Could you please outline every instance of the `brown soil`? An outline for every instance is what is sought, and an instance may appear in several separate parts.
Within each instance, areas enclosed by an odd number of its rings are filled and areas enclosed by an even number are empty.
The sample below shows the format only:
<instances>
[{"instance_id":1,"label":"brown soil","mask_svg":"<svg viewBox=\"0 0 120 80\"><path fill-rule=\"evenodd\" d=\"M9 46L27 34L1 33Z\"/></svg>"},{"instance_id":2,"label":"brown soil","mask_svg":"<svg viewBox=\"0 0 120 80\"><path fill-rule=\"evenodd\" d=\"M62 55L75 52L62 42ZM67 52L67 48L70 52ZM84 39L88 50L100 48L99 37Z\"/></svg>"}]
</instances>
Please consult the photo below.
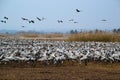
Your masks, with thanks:
<instances>
[{"instance_id":1,"label":"brown soil","mask_svg":"<svg viewBox=\"0 0 120 80\"><path fill-rule=\"evenodd\" d=\"M38 63L38 64L35 65L37 66L32 67L29 65L22 67L20 67L16 65L16 66L5 64L1 66L0 67L0 80L120 80L120 68L119 63L110 64L100 63L88 63L88 64L86 67L84 64L74 63L58 65L42 65ZM20 65L22 66L24 64Z\"/></svg>"}]
</instances>

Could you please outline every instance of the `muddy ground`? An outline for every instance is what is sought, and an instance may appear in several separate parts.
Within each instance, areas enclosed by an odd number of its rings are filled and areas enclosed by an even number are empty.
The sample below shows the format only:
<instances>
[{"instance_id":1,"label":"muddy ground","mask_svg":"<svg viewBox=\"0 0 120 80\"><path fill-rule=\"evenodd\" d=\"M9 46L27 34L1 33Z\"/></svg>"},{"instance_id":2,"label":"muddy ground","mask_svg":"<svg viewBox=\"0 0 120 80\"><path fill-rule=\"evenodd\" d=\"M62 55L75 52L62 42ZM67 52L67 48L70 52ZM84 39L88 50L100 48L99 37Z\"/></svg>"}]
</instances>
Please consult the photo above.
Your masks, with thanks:
<instances>
[{"instance_id":1,"label":"muddy ground","mask_svg":"<svg viewBox=\"0 0 120 80\"><path fill-rule=\"evenodd\" d=\"M120 64L118 63L111 64L105 63L88 63L88 64L86 67L84 64L74 63L75 64L71 63L67 64L66 63L61 65L42 65L39 63L38 63L34 66L32 66L28 64L15 65L14 63L14 65L12 64L13 65L7 64L1 64L0 67L0 80L120 80Z\"/></svg>"}]
</instances>

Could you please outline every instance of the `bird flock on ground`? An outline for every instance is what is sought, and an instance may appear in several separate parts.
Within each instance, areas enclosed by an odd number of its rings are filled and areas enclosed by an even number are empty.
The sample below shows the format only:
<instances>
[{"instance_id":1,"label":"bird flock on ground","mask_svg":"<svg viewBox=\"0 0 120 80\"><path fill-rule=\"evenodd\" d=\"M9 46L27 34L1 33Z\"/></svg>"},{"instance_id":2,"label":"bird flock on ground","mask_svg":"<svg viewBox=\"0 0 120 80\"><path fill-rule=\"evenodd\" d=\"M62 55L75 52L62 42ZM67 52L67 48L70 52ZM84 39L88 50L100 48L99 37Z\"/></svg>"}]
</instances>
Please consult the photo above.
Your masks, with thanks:
<instances>
[{"instance_id":1,"label":"bird flock on ground","mask_svg":"<svg viewBox=\"0 0 120 80\"><path fill-rule=\"evenodd\" d=\"M30 23L35 23L35 20L28 19L24 17L21 17L22 20L27 22ZM1 23L7 23L7 22L9 18L5 16L4 16L2 20L0 20ZM39 21L43 21L47 18L42 17L42 18L37 17L35 18ZM79 23L73 19L71 19L67 21L71 22L75 23L73 24ZM57 22L59 23L63 23L65 21L58 19ZM77 9L75 10L77 13L82 12L81 10ZM108 20L104 19L100 20L103 21L104 21L104 22ZM23 28L26 26L21 26Z\"/></svg>"},{"instance_id":2,"label":"bird flock on ground","mask_svg":"<svg viewBox=\"0 0 120 80\"><path fill-rule=\"evenodd\" d=\"M52 64L61 64L65 62L63 61L69 61L82 63L84 62L85 64L90 61L109 62L111 63L116 62L120 62L120 43L118 42L77 42L59 41L53 41L47 40L49 41L43 40L38 40L40 39L33 40L29 39L14 39L4 38L0 38L0 64L5 62L18 61L30 62L39 61L43 62L49 65Z\"/></svg>"}]
</instances>

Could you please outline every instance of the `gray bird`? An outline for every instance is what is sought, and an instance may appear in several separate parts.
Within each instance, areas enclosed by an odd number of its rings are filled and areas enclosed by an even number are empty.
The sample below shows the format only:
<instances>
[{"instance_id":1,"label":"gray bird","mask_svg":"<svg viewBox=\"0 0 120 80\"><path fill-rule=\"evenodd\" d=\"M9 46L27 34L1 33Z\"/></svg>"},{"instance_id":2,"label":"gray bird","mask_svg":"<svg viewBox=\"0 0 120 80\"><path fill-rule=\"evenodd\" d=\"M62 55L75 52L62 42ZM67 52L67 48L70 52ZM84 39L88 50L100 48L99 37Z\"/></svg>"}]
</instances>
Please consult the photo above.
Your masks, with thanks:
<instances>
[{"instance_id":1,"label":"gray bird","mask_svg":"<svg viewBox=\"0 0 120 80\"><path fill-rule=\"evenodd\" d=\"M6 21L2 20L1 21L2 23L6 23Z\"/></svg>"},{"instance_id":2,"label":"gray bird","mask_svg":"<svg viewBox=\"0 0 120 80\"><path fill-rule=\"evenodd\" d=\"M76 9L76 12L82 12L78 9Z\"/></svg>"},{"instance_id":3,"label":"gray bird","mask_svg":"<svg viewBox=\"0 0 120 80\"><path fill-rule=\"evenodd\" d=\"M28 21L28 19L22 17L21 19L24 20Z\"/></svg>"},{"instance_id":4,"label":"gray bird","mask_svg":"<svg viewBox=\"0 0 120 80\"><path fill-rule=\"evenodd\" d=\"M63 23L63 21L62 20L58 20L58 23Z\"/></svg>"},{"instance_id":5,"label":"gray bird","mask_svg":"<svg viewBox=\"0 0 120 80\"><path fill-rule=\"evenodd\" d=\"M8 20L8 17L5 16L4 19Z\"/></svg>"},{"instance_id":6,"label":"gray bird","mask_svg":"<svg viewBox=\"0 0 120 80\"><path fill-rule=\"evenodd\" d=\"M42 19L43 20L45 20L44 16Z\"/></svg>"},{"instance_id":7,"label":"gray bird","mask_svg":"<svg viewBox=\"0 0 120 80\"><path fill-rule=\"evenodd\" d=\"M75 21L72 19L68 20L71 21Z\"/></svg>"},{"instance_id":8,"label":"gray bird","mask_svg":"<svg viewBox=\"0 0 120 80\"><path fill-rule=\"evenodd\" d=\"M40 21L41 21L43 20L37 17L36 18Z\"/></svg>"},{"instance_id":9,"label":"gray bird","mask_svg":"<svg viewBox=\"0 0 120 80\"><path fill-rule=\"evenodd\" d=\"M23 28L26 26L21 26Z\"/></svg>"},{"instance_id":10,"label":"gray bird","mask_svg":"<svg viewBox=\"0 0 120 80\"><path fill-rule=\"evenodd\" d=\"M30 20L29 23L35 23L34 20Z\"/></svg>"},{"instance_id":11,"label":"gray bird","mask_svg":"<svg viewBox=\"0 0 120 80\"><path fill-rule=\"evenodd\" d=\"M79 22L74 22L75 24Z\"/></svg>"},{"instance_id":12,"label":"gray bird","mask_svg":"<svg viewBox=\"0 0 120 80\"><path fill-rule=\"evenodd\" d=\"M108 21L106 19L102 19L104 20L100 20L103 21Z\"/></svg>"}]
</instances>

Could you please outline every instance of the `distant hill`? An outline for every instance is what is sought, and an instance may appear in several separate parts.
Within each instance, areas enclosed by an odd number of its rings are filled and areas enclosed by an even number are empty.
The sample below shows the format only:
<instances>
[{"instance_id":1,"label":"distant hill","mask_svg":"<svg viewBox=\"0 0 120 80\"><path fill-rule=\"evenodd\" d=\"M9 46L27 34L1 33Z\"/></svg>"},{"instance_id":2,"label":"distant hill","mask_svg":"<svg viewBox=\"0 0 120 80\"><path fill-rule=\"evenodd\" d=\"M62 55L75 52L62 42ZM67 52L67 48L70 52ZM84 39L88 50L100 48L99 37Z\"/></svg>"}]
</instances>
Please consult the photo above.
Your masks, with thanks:
<instances>
[{"instance_id":1,"label":"distant hill","mask_svg":"<svg viewBox=\"0 0 120 80\"><path fill-rule=\"evenodd\" d=\"M6 34L4 33L13 34L19 31L15 30L6 30L2 29L4 30L0 30L0 33Z\"/></svg>"}]
</instances>

